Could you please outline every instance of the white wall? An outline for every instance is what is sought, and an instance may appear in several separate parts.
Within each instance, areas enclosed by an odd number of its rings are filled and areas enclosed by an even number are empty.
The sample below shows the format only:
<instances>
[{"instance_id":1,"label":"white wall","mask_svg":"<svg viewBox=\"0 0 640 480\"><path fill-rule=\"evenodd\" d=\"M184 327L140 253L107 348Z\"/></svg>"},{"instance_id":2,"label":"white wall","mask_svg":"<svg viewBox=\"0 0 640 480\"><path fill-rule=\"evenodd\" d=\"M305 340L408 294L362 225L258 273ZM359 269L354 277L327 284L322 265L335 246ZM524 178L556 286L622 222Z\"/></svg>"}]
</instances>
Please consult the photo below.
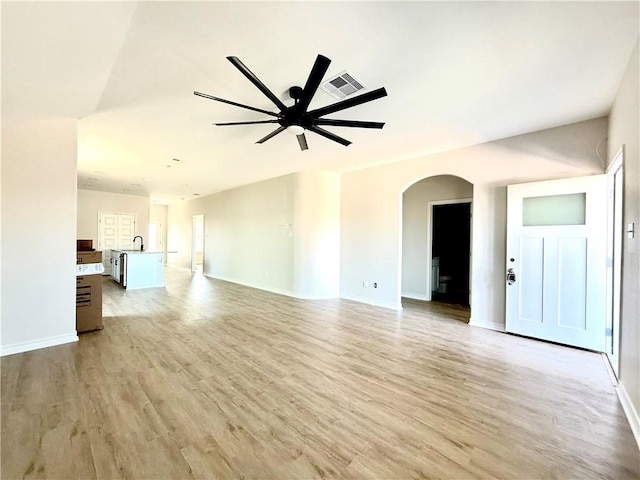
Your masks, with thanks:
<instances>
[{"instance_id":1,"label":"white wall","mask_svg":"<svg viewBox=\"0 0 640 480\"><path fill-rule=\"evenodd\" d=\"M151 204L150 209L150 214L149 223L154 223L158 225L158 241L157 250L160 251L166 252L167 240L166 242L167 231L168 205L159 205ZM148 248L155 248L150 243ZM166 255L165 257L165 263L166 261Z\"/></svg>"},{"instance_id":2,"label":"white wall","mask_svg":"<svg viewBox=\"0 0 640 480\"><path fill-rule=\"evenodd\" d=\"M206 244L210 228L207 224L209 215L205 213L208 197L199 198L167 206L167 250L174 253L167 253L167 265L172 267L191 270L192 228L192 215L205 214L205 260L204 273L207 273L207 266L208 260L206 257L208 248Z\"/></svg>"},{"instance_id":3,"label":"white wall","mask_svg":"<svg viewBox=\"0 0 640 480\"><path fill-rule=\"evenodd\" d=\"M2 119L2 298L1 353L5 355L78 340L75 327L76 195L76 121L69 119L54 119L13 122Z\"/></svg>"},{"instance_id":4,"label":"white wall","mask_svg":"<svg viewBox=\"0 0 640 480\"><path fill-rule=\"evenodd\" d=\"M522 182L603 173L603 163L596 155L596 145L607 136L607 117L587 121L443 153L370 168L342 175L341 297L394 308L400 308L401 282L400 264L401 250L402 192L416 181L430 176L448 174L464 178L473 184L473 252L483 252L472 256L472 287L471 323L500 329L504 327L504 291L506 212L506 184ZM378 282L378 288L365 288L362 281Z\"/></svg>"},{"instance_id":5,"label":"white wall","mask_svg":"<svg viewBox=\"0 0 640 480\"><path fill-rule=\"evenodd\" d=\"M168 250L179 252L174 254L168 254L168 264L182 268L191 268L192 215L204 214L205 222L204 273L214 277L278 292L291 292L293 288L293 239L285 225L293 225L295 177L288 175L170 206L168 210Z\"/></svg>"},{"instance_id":6,"label":"white wall","mask_svg":"<svg viewBox=\"0 0 640 480\"><path fill-rule=\"evenodd\" d=\"M640 86L639 63L640 49L637 43L615 99L610 115L610 123L608 143L608 157L611 162L620 146L625 146L623 224L634 223L636 231L635 236L632 240L623 235L623 264L620 355L620 380L624 391L636 412L630 412L629 406L624 403L624 397L620 397L631 421L639 446L640 444L640 420L637 415L640 411L640 271L640 144L639 138L640 126L639 114L640 110L639 90Z\"/></svg>"},{"instance_id":7,"label":"white wall","mask_svg":"<svg viewBox=\"0 0 640 480\"><path fill-rule=\"evenodd\" d=\"M191 257L191 228L193 215L205 214L205 257L204 273L209 276L301 298L336 298L339 292L339 246L340 178L338 174L327 172L305 172L283 176L182 203L168 206L168 251L179 251L168 255L168 265L190 269Z\"/></svg>"},{"instance_id":8,"label":"white wall","mask_svg":"<svg viewBox=\"0 0 640 480\"><path fill-rule=\"evenodd\" d=\"M462 178L446 175L427 178L417 182L406 190L402 197L402 295L412 298L421 299L427 299L427 264L430 253L429 234L432 226L428 219L429 202L441 200L451 200L467 198L471 198L473 194L473 186Z\"/></svg>"},{"instance_id":9,"label":"white wall","mask_svg":"<svg viewBox=\"0 0 640 480\"><path fill-rule=\"evenodd\" d=\"M294 219L291 233L294 239L294 278L293 291L298 297L311 298L337 298L339 294L340 248L340 174L332 172L303 172L295 174L294 211Z\"/></svg>"},{"instance_id":10,"label":"white wall","mask_svg":"<svg viewBox=\"0 0 640 480\"><path fill-rule=\"evenodd\" d=\"M98 243L98 212L125 213L132 213L136 215L135 235L141 235L145 240L148 235L148 228L150 212L150 198L146 197L124 194L119 194L95 191L79 189L77 205L77 239L93 239L94 248L103 249Z\"/></svg>"}]
</instances>

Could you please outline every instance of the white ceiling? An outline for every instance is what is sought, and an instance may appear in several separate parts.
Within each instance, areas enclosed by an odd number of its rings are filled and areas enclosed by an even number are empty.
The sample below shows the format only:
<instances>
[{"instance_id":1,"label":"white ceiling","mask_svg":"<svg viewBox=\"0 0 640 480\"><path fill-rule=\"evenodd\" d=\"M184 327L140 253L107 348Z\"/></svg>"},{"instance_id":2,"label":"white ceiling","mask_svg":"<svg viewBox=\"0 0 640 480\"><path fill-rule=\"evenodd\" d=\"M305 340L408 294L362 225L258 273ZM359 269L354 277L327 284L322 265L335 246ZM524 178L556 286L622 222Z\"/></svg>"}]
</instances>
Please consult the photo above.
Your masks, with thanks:
<instances>
[{"instance_id":1,"label":"white ceiling","mask_svg":"<svg viewBox=\"0 0 640 480\"><path fill-rule=\"evenodd\" d=\"M302 170L347 171L447 150L607 115L639 32L639 2L470 2L270 2L2 3L2 117L41 115L78 117L78 188L151 196L156 203L171 203ZM308 132L309 150L301 152L295 138L283 133L260 145L254 143L274 129L274 125L215 127L212 122L268 119L262 114L194 96L194 90L272 111L278 109L224 57L237 55L276 95L289 105L288 87L304 83L318 52L332 59L326 78L348 69L371 89L386 87L389 96L328 117L387 122L383 130L326 127L353 142L348 148ZM311 103L313 109L336 101L320 89Z\"/></svg>"}]
</instances>

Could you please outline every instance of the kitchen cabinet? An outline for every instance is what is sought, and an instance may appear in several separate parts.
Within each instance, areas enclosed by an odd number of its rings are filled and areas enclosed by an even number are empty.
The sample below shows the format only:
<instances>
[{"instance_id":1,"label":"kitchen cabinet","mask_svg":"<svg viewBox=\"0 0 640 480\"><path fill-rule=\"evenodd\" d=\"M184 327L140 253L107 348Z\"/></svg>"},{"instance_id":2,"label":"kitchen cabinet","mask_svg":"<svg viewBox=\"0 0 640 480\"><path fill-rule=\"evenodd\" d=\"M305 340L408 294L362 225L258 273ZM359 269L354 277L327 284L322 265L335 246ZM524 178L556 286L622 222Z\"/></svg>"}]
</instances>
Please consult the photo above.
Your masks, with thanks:
<instances>
[{"instance_id":1,"label":"kitchen cabinet","mask_svg":"<svg viewBox=\"0 0 640 480\"><path fill-rule=\"evenodd\" d=\"M164 253L160 252L143 252L136 250L112 250L112 277L124 287L130 290L143 288L160 287L164 287Z\"/></svg>"},{"instance_id":2,"label":"kitchen cabinet","mask_svg":"<svg viewBox=\"0 0 640 480\"><path fill-rule=\"evenodd\" d=\"M111 263L110 274L112 278L119 283L121 282L121 257L120 259L121 252L118 250L111 250L110 252L111 258L110 265Z\"/></svg>"}]
</instances>

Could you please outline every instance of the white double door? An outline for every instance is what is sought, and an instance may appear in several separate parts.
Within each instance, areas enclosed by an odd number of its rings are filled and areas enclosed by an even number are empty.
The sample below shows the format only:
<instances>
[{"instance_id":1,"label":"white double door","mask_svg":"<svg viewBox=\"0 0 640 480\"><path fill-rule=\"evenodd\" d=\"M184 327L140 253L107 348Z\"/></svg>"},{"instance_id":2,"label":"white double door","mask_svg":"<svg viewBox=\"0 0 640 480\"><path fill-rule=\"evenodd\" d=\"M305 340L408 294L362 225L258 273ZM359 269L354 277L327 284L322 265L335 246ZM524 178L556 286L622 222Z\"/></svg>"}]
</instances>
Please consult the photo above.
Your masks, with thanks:
<instances>
[{"instance_id":1,"label":"white double door","mask_svg":"<svg viewBox=\"0 0 640 480\"><path fill-rule=\"evenodd\" d=\"M105 270L104 275L112 275L111 250L133 249L133 245L132 241L135 234L135 214L124 213L99 212L98 237L98 249L103 251L103 263Z\"/></svg>"},{"instance_id":2,"label":"white double door","mask_svg":"<svg viewBox=\"0 0 640 480\"><path fill-rule=\"evenodd\" d=\"M586 177L513 185L508 187L506 283L506 328L509 332L599 351L605 351L607 246L607 179L605 174Z\"/></svg>"}]
</instances>

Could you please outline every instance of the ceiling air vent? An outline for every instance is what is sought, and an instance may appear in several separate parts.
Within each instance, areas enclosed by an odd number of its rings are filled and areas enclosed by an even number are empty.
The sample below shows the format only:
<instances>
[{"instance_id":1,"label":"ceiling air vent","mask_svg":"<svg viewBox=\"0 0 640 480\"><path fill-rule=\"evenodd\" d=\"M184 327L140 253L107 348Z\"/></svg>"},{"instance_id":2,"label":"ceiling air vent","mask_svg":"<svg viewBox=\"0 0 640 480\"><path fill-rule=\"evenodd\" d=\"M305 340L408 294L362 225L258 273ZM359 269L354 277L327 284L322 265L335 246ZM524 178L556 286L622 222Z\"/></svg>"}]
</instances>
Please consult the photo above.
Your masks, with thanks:
<instances>
[{"instance_id":1,"label":"ceiling air vent","mask_svg":"<svg viewBox=\"0 0 640 480\"><path fill-rule=\"evenodd\" d=\"M336 99L343 99L365 88L365 86L352 75L346 71L344 71L320 85L321 89Z\"/></svg>"}]
</instances>

